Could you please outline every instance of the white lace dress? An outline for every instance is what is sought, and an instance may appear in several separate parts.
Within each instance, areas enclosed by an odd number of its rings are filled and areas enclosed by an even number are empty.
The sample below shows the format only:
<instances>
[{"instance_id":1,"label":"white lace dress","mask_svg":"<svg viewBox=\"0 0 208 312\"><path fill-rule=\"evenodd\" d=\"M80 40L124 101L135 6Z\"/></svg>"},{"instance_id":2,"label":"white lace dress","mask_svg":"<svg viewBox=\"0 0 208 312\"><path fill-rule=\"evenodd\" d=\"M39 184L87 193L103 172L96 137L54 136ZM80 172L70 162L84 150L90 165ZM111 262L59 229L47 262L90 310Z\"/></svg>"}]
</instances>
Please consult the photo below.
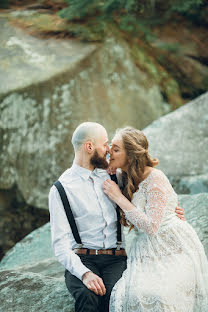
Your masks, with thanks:
<instances>
[{"instance_id":1,"label":"white lace dress","mask_svg":"<svg viewBox=\"0 0 208 312\"><path fill-rule=\"evenodd\" d=\"M151 173L145 180L140 183L139 188L133 195L132 203L134 204L135 208L129 212L125 213L126 217L135 227L136 235L132 242L128 256L127 268L120 279L113 288L110 301L110 312L208 312L208 262L202 245L194 229L185 221L180 220L175 213L175 209L177 205L177 196L167 178L163 172L154 168Z\"/></svg>"}]
</instances>

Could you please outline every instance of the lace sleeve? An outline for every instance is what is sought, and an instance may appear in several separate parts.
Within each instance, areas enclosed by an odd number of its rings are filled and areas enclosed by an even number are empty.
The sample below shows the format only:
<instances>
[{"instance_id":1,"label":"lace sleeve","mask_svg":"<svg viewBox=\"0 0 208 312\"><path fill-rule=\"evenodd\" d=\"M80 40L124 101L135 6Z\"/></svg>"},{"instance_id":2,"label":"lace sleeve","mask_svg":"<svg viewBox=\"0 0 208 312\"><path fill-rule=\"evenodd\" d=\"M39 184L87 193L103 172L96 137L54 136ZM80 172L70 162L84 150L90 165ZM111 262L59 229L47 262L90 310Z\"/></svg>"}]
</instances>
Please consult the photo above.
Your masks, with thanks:
<instances>
[{"instance_id":1,"label":"lace sleeve","mask_svg":"<svg viewBox=\"0 0 208 312\"><path fill-rule=\"evenodd\" d=\"M165 184L166 183L163 176L159 173L160 174L154 174L146 183L146 193L147 191L146 197L145 212L138 206L129 211L125 211L125 216L134 226L150 235L154 235L158 232L163 216L167 201L167 192Z\"/></svg>"}]
</instances>

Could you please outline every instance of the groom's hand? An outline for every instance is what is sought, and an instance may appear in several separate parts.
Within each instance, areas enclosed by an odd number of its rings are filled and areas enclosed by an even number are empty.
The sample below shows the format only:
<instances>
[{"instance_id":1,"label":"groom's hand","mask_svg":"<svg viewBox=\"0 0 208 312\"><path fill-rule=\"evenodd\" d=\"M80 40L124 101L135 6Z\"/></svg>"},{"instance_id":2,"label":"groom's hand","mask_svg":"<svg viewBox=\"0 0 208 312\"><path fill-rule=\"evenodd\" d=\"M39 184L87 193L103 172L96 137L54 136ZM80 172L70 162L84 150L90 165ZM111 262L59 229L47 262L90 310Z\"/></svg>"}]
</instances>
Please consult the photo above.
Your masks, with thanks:
<instances>
[{"instance_id":1,"label":"groom's hand","mask_svg":"<svg viewBox=\"0 0 208 312\"><path fill-rule=\"evenodd\" d=\"M97 275L90 271L91 272L85 272L87 273L83 274L82 279L83 284L90 290L94 292L96 295L100 295L101 296L105 295L106 291L106 289L102 279Z\"/></svg>"},{"instance_id":2,"label":"groom's hand","mask_svg":"<svg viewBox=\"0 0 208 312\"><path fill-rule=\"evenodd\" d=\"M178 218L180 218L180 219L185 221L186 220L185 217L183 207L182 209L179 205L179 202L178 204L175 211Z\"/></svg>"},{"instance_id":3,"label":"groom's hand","mask_svg":"<svg viewBox=\"0 0 208 312\"><path fill-rule=\"evenodd\" d=\"M110 175L116 174L116 168L109 166L106 171L108 171L106 172Z\"/></svg>"}]
</instances>

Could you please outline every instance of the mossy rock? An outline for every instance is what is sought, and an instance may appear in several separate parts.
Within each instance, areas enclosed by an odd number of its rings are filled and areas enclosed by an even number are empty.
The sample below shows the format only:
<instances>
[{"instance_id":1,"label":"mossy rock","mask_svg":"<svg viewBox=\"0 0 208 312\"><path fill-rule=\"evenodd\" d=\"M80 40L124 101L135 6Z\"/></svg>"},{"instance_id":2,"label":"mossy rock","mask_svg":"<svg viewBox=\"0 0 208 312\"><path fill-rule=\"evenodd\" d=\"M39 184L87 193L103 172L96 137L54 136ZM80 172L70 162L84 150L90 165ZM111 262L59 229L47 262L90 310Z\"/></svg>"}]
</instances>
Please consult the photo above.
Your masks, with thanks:
<instances>
[{"instance_id":1,"label":"mossy rock","mask_svg":"<svg viewBox=\"0 0 208 312\"><path fill-rule=\"evenodd\" d=\"M105 38L107 27L106 29L105 24L101 24L97 25L96 21L93 19L86 24L84 23L75 23L68 22L60 17L56 14L43 13L39 13L34 11L19 11L21 12L10 13L5 15L10 21L13 25L25 29L34 35L48 35L62 37L77 37L81 40L88 42L96 42L101 41Z\"/></svg>"},{"instance_id":2,"label":"mossy rock","mask_svg":"<svg viewBox=\"0 0 208 312\"><path fill-rule=\"evenodd\" d=\"M132 55L136 64L142 71L146 72L149 77L150 81L159 85L164 96L171 105L173 110L179 107L183 104L178 83L177 82L166 69L159 64L154 56L149 53L149 47L146 46L146 49L137 43L133 43L131 49Z\"/></svg>"}]
</instances>

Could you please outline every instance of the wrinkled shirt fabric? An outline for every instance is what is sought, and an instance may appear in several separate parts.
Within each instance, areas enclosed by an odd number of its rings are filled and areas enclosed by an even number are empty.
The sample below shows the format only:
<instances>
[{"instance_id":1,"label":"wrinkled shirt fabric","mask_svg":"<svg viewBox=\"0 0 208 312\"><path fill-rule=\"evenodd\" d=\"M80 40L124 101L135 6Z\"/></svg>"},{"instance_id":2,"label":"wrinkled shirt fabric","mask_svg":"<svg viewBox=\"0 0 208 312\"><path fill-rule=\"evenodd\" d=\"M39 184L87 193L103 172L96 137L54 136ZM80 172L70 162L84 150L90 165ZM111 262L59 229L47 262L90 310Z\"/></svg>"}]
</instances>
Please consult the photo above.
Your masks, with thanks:
<instances>
[{"instance_id":1,"label":"wrinkled shirt fabric","mask_svg":"<svg viewBox=\"0 0 208 312\"><path fill-rule=\"evenodd\" d=\"M96 249L107 249L116 248L117 236L117 221L116 206L103 191L103 184L105 180L111 178L105 170L96 168L93 172L74 163L71 168L67 169L60 177L59 180L63 185L71 207L83 246L83 248ZM81 261L78 255L74 253L73 249L79 247L74 238L68 221L65 212L59 193L55 186L52 186L49 193L49 204L51 231L52 245L55 255L60 263L72 274L81 280L84 273L90 271ZM124 249L124 242L122 246Z\"/></svg>"}]
</instances>

